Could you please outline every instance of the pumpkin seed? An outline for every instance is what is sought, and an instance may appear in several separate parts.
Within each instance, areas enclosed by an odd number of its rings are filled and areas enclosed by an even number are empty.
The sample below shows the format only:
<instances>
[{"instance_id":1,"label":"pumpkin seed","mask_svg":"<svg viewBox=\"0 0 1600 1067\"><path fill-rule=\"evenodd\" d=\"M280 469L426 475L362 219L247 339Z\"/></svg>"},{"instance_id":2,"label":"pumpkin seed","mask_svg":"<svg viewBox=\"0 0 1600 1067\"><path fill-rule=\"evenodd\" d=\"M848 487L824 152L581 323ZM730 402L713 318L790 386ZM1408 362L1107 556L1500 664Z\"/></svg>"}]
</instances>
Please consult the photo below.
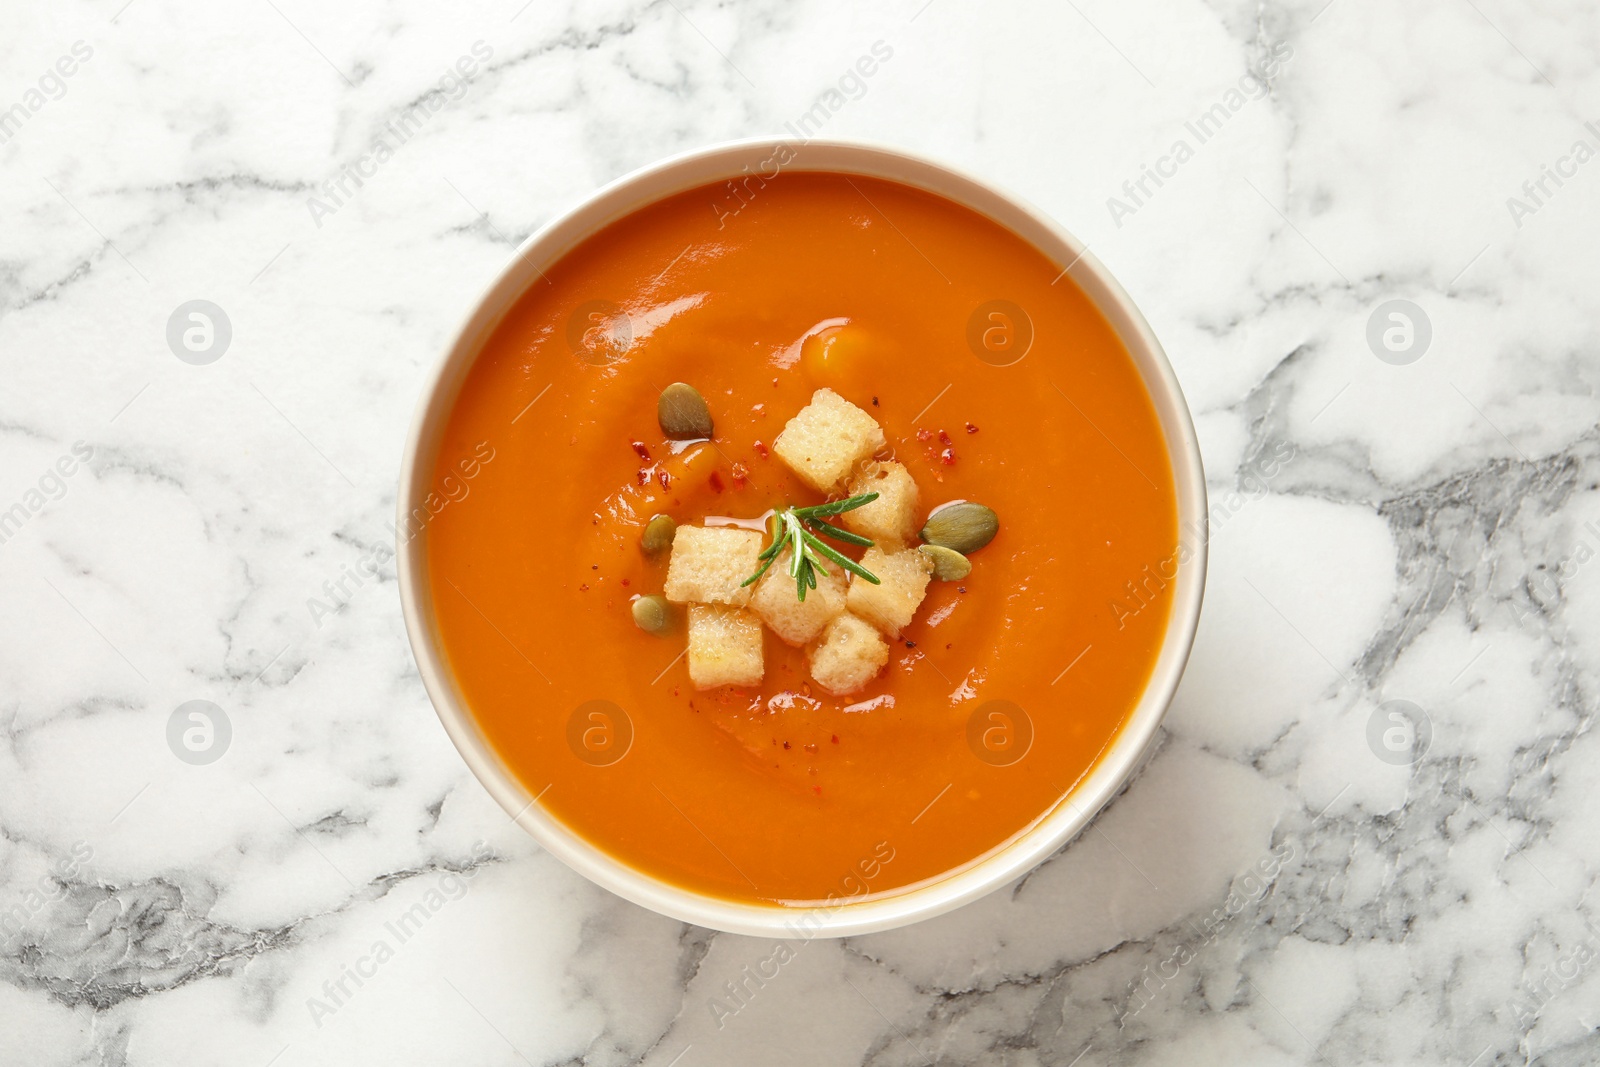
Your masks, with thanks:
<instances>
[{"instance_id":1,"label":"pumpkin seed","mask_svg":"<svg viewBox=\"0 0 1600 1067\"><path fill-rule=\"evenodd\" d=\"M662 635L672 628L674 620L673 606L663 597L658 595L648 595L636 598L631 605L632 616L636 624L641 630L654 635Z\"/></svg>"},{"instance_id":2,"label":"pumpkin seed","mask_svg":"<svg viewBox=\"0 0 1600 1067\"><path fill-rule=\"evenodd\" d=\"M658 419L661 429L670 439L681 440L710 439L713 432L713 421L706 402L700 393L691 386L677 381L665 388L658 399Z\"/></svg>"},{"instance_id":3,"label":"pumpkin seed","mask_svg":"<svg viewBox=\"0 0 1600 1067\"><path fill-rule=\"evenodd\" d=\"M641 548L648 555L654 556L670 549L674 539L676 528L675 520L671 516L663 514L656 514L647 523L641 535Z\"/></svg>"},{"instance_id":4,"label":"pumpkin seed","mask_svg":"<svg viewBox=\"0 0 1600 1067\"><path fill-rule=\"evenodd\" d=\"M961 501L936 510L929 518L919 535L924 542L966 555L982 548L992 540L999 528L998 517L992 509L972 501Z\"/></svg>"},{"instance_id":5,"label":"pumpkin seed","mask_svg":"<svg viewBox=\"0 0 1600 1067\"><path fill-rule=\"evenodd\" d=\"M946 547L931 544L921 546L919 551L933 561L933 577L942 581L958 580L967 577L971 571L971 563L964 555Z\"/></svg>"}]
</instances>

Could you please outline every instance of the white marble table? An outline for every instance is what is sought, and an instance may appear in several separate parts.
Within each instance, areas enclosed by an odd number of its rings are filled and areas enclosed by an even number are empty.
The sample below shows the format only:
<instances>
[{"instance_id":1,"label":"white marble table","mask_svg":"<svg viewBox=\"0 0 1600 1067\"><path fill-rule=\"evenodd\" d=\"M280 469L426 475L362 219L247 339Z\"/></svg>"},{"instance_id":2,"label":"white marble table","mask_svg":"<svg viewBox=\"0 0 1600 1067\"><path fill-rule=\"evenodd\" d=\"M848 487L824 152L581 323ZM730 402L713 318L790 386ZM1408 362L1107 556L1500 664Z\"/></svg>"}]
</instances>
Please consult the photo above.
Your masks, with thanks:
<instances>
[{"instance_id":1,"label":"white marble table","mask_svg":"<svg viewBox=\"0 0 1600 1067\"><path fill-rule=\"evenodd\" d=\"M1592 728L1600 683L1599 290L1600 118L1595 9L1571 0L1048 3L655 3L9 0L0 29L0 1064L1082 1064L1581 1064L1599 1060L1600 741ZM681 148L803 124L813 135L872 138L936 155L1021 192L1089 241L1141 303L1167 347L1196 413L1215 503L1213 566L1196 653L1153 762L1090 831L1023 883L946 917L894 933L811 944L728 1014L727 986L773 947L656 917L590 886L509 826L444 739L404 641L392 568L352 580L387 545L401 441L425 368L515 242L596 185ZM223 309L232 335L189 338L212 362L175 359L168 320L192 299ZM178 760L188 719L190 700L220 707L232 732L214 763ZM878 43L891 53L869 80L847 74Z\"/></svg>"}]
</instances>

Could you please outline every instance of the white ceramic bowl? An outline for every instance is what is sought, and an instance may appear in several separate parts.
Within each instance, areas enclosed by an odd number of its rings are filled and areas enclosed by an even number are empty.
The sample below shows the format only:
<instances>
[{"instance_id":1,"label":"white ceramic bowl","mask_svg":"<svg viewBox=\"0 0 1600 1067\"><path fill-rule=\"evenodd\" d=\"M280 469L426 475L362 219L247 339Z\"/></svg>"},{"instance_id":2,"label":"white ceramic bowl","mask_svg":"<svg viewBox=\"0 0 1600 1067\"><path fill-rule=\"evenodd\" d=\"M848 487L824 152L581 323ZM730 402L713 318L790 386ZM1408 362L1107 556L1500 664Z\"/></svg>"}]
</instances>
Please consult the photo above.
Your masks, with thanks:
<instances>
[{"instance_id":1,"label":"white ceramic bowl","mask_svg":"<svg viewBox=\"0 0 1600 1067\"><path fill-rule=\"evenodd\" d=\"M447 732L475 775L510 816L554 855L596 883L646 908L699 925L742 934L787 937L840 936L897 927L951 910L1020 877L1076 835L1122 786L1146 754L1178 684L1198 623L1206 565L1206 504L1204 476L1190 414L1162 347L1129 297L1084 245L1043 214L981 181L898 150L854 143L760 139L721 144L664 160L613 182L530 236L468 316L424 388L404 454L397 502L400 530L426 495L442 429L480 345L540 271L604 226L656 200L692 187L766 169L780 145L796 154L783 171L830 171L878 177L925 189L980 212L1020 235L1065 269L1101 310L1128 349L1154 401L1175 479L1180 532L1193 551L1177 569L1172 610L1159 656L1142 699L1110 749L1070 796L1016 838L977 862L940 879L831 907L810 909L734 902L671 885L631 868L576 835L540 807L481 736L449 669L436 628L426 574L426 531L397 545L397 567L404 618L421 676Z\"/></svg>"}]
</instances>

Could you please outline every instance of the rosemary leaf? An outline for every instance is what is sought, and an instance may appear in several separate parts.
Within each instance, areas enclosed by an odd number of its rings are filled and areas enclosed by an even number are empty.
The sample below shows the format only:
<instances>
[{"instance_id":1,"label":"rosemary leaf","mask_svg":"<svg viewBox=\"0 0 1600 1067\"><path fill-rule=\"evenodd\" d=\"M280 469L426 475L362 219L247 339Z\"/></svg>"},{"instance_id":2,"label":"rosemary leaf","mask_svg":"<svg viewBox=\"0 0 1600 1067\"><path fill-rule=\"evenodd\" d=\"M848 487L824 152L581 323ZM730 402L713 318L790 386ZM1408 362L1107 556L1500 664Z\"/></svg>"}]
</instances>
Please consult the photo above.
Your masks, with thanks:
<instances>
[{"instance_id":1,"label":"rosemary leaf","mask_svg":"<svg viewBox=\"0 0 1600 1067\"><path fill-rule=\"evenodd\" d=\"M832 525L819 519L812 518L808 524L819 532L837 540L860 547L869 547L874 543L871 539Z\"/></svg>"},{"instance_id":2,"label":"rosemary leaf","mask_svg":"<svg viewBox=\"0 0 1600 1067\"><path fill-rule=\"evenodd\" d=\"M817 570L828 573L828 562L836 563L851 573L873 584L882 584L877 576L822 541L818 533L861 548L871 546L871 540L823 521L821 517L841 514L877 499L878 493L868 493L829 503L802 508L786 508L773 513L767 526L771 542L757 557L761 567L741 583L741 588L753 584L767 572L785 548L791 553L786 572L795 582L797 600L804 602L809 590L818 588Z\"/></svg>"},{"instance_id":3,"label":"rosemary leaf","mask_svg":"<svg viewBox=\"0 0 1600 1067\"><path fill-rule=\"evenodd\" d=\"M858 508L877 499L879 494L874 491L833 502L800 508L789 509L790 513L803 520L833 516Z\"/></svg>"},{"instance_id":4,"label":"rosemary leaf","mask_svg":"<svg viewBox=\"0 0 1600 1067\"><path fill-rule=\"evenodd\" d=\"M881 580L856 562L841 554L814 537L811 537L811 545L817 553L841 566L872 584L881 584Z\"/></svg>"}]
</instances>

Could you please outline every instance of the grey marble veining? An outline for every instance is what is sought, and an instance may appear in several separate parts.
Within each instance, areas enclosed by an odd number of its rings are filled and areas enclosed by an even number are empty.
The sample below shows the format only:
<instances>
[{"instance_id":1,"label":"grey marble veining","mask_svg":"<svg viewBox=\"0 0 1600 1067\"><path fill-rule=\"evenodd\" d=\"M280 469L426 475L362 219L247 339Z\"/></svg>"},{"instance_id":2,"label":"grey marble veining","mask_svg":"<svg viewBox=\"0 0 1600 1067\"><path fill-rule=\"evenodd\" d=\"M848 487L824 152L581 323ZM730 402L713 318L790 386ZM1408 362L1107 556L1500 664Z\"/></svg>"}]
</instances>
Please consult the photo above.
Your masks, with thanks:
<instances>
[{"instance_id":1,"label":"grey marble veining","mask_svg":"<svg viewBox=\"0 0 1600 1067\"><path fill-rule=\"evenodd\" d=\"M1596 696L1600 680L1600 308L1597 13L1579 2L1007 3L473 3L72 1L10 5L0 19L0 1064L1041 1064L1590 1064L1600 1057ZM939 157L1022 193L1083 237L1137 298L1168 350L1196 415L1213 499L1212 567L1197 650L1154 758L1082 837L1018 884L945 917L889 934L781 945L685 927L596 890L523 837L470 777L436 723L405 646L390 555L396 462L421 379L460 317L521 238L597 185L666 154L728 137L791 131L883 141ZM195 299L222 309L232 335L215 361L175 359L168 321ZM221 708L231 730L221 760L182 747L190 700ZM871 78L847 79L858 56L888 52Z\"/></svg>"}]
</instances>

